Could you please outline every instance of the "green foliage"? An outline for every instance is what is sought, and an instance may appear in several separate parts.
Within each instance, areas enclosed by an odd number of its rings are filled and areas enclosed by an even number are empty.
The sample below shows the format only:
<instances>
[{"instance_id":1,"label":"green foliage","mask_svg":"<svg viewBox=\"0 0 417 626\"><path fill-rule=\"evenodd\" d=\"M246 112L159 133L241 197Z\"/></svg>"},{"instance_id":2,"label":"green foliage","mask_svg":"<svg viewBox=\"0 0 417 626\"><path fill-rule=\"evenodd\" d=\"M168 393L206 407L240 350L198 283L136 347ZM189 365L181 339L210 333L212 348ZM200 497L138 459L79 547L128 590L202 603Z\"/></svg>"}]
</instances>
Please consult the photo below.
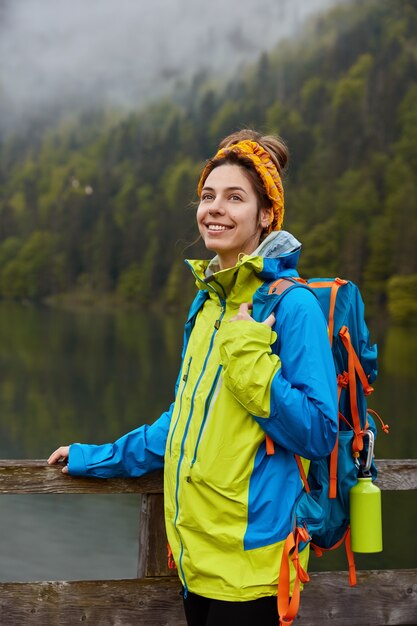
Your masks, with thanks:
<instances>
[{"instance_id":1,"label":"green foliage","mask_svg":"<svg viewBox=\"0 0 417 626\"><path fill-rule=\"evenodd\" d=\"M390 315L394 322L397 322L402 324L406 323L417 322L417 273L412 275L392 276L387 283L388 309Z\"/></svg>"},{"instance_id":2,"label":"green foliage","mask_svg":"<svg viewBox=\"0 0 417 626\"><path fill-rule=\"evenodd\" d=\"M305 252L302 256L300 266L301 274L307 277L333 276L338 274L338 269L335 261L337 256L337 240L335 236L336 228L335 220L330 220L323 224L318 224L304 236L304 244Z\"/></svg>"},{"instance_id":3,"label":"green foliage","mask_svg":"<svg viewBox=\"0 0 417 626\"><path fill-rule=\"evenodd\" d=\"M371 54L363 54L350 69L345 77L338 81L334 89L331 105L336 110L344 110L349 114L350 109L355 109L361 102L365 95L368 75L372 65L373 60Z\"/></svg>"},{"instance_id":4,"label":"green foliage","mask_svg":"<svg viewBox=\"0 0 417 626\"><path fill-rule=\"evenodd\" d=\"M141 294L141 290L142 270L138 263L133 263L121 273L118 283L117 292L124 298L129 301L137 302L141 302L142 299Z\"/></svg>"},{"instance_id":5,"label":"green foliage","mask_svg":"<svg viewBox=\"0 0 417 626\"><path fill-rule=\"evenodd\" d=\"M32 141L23 137L10 138L0 146L2 169L0 175L0 295L9 298L41 298L46 295L85 287L87 292L117 291L122 298L143 304L158 300L170 305L189 296L193 282L184 269L177 269L179 253L195 236L194 218L187 209L193 201L200 168L226 134L246 126L282 135L290 148L290 164L285 183L286 211L285 226L303 242L301 270L305 276L339 274L360 283L374 316L387 304L389 278L417 274L417 87L417 9L414 0L353 0L315 21L298 41L284 42L226 84L208 82L203 72L196 76L188 89L182 84L175 99L162 101L134 114L111 116L98 111L69 119ZM410 303L399 306L408 313L392 313L396 319L412 317Z\"/></svg>"},{"instance_id":6,"label":"green foliage","mask_svg":"<svg viewBox=\"0 0 417 626\"><path fill-rule=\"evenodd\" d=\"M21 241L16 237L9 237L3 241L0 245L0 270L11 260L17 255L19 250L21 246Z\"/></svg>"},{"instance_id":7,"label":"green foliage","mask_svg":"<svg viewBox=\"0 0 417 626\"><path fill-rule=\"evenodd\" d=\"M238 102L230 100L226 100L222 106L210 122L209 131L209 135L215 139L217 139L227 135L234 131L239 125L241 118L241 109Z\"/></svg>"},{"instance_id":8,"label":"green foliage","mask_svg":"<svg viewBox=\"0 0 417 626\"><path fill-rule=\"evenodd\" d=\"M396 146L396 154L415 171L417 170L417 83L411 85L404 97L398 109L398 122L401 128L401 134Z\"/></svg>"},{"instance_id":9,"label":"green foliage","mask_svg":"<svg viewBox=\"0 0 417 626\"><path fill-rule=\"evenodd\" d=\"M195 192L196 180L200 170L200 163L196 164L187 158L183 158L173 165L168 167L164 179L164 190L167 206L170 210L175 211L187 205Z\"/></svg>"},{"instance_id":10,"label":"green foliage","mask_svg":"<svg viewBox=\"0 0 417 626\"><path fill-rule=\"evenodd\" d=\"M38 299L50 294L54 287L54 276L51 264L56 244L56 237L50 233L35 231L19 250L15 258L7 263L1 273L1 280L2 296L11 299L19 298ZM15 247L15 243L9 239L3 244L2 249L8 242L8 247Z\"/></svg>"},{"instance_id":11,"label":"green foliage","mask_svg":"<svg viewBox=\"0 0 417 626\"><path fill-rule=\"evenodd\" d=\"M183 266L178 263L174 263L168 277L164 294L164 302L169 306L178 307L181 303L183 297L184 291L184 277Z\"/></svg>"}]
</instances>

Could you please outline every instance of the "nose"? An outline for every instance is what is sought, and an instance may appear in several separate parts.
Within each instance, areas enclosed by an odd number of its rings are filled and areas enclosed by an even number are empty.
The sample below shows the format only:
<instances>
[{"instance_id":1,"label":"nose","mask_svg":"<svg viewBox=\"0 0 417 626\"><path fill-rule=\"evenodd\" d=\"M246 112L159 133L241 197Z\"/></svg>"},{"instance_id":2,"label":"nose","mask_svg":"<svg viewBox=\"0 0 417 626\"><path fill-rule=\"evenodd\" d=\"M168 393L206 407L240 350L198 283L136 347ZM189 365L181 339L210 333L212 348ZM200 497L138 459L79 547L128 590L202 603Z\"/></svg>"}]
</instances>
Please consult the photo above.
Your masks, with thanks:
<instances>
[{"instance_id":1,"label":"nose","mask_svg":"<svg viewBox=\"0 0 417 626\"><path fill-rule=\"evenodd\" d=\"M210 204L208 211L210 215L220 214L224 214L225 211L224 208L222 200L218 195Z\"/></svg>"}]
</instances>

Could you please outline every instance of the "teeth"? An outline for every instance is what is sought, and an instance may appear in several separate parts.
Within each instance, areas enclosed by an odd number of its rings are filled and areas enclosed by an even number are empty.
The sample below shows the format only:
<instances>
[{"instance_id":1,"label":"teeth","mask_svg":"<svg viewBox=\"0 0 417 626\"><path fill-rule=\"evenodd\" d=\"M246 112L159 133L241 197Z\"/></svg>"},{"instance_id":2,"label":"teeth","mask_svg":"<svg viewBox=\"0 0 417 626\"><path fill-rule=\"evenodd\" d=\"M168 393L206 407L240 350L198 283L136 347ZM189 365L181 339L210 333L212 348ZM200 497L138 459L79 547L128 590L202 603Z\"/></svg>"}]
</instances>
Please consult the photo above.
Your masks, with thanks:
<instances>
[{"instance_id":1,"label":"teeth","mask_svg":"<svg viewBox=\"0 0 417 626\"><path fill-rule=\"evenodd\" d=\"M226 226L211 224L209 224L208 227L209 230L222 231L227 230L227 228Z\"/></svg>"}]
</instances>

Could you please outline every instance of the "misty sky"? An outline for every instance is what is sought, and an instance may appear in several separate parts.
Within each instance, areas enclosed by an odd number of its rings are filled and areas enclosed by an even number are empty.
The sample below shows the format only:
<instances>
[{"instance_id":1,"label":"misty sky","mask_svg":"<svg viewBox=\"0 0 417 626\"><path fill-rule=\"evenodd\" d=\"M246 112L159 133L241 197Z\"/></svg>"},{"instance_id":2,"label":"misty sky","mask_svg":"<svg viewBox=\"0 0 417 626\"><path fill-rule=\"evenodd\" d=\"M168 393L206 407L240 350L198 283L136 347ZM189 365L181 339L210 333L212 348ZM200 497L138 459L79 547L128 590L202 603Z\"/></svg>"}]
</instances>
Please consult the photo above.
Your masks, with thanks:
<instances>
[{"instance_id":1,"label":"misty sky","mask_svg":"<svg viewBox=\"0 0 417 626\"><path fill-rule=\"evenodd\" d=\"M118 107L135 106L167 90L174 82L188 77L201 68L231 74L243 62L256 58L262 50L269 49L282 37L294 34L308 15L320 9L324 9L343 0L207 0L60 0L0 0L0 125L4 127L44 107L75 103L80 106L107 104Z\"/></svg>"}]
</instances>

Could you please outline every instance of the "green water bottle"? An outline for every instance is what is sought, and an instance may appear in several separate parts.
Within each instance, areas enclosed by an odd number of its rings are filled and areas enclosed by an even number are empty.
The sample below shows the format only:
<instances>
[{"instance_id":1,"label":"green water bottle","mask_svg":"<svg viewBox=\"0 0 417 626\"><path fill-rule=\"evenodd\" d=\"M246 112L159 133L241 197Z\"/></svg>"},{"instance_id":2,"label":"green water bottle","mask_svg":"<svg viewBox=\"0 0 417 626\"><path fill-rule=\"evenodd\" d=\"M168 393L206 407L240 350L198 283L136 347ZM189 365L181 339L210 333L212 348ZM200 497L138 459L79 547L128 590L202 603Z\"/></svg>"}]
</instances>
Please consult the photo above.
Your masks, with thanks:
<instances>
[{"instance_id":1,"label":"green water bottle","mask_svg":"<svg viewBox=\"0 0 417 626\"><path fill-rule=\"evenodd\" d=\"M381 499L381 491L372 481L370 470L373 456L374 438L372 431L365 431L369 438L368 458L359 478L357 484L352 487L350 491L350 514L351 536L351 547L353 552L366 553L373 553L382 551L383 547L382 542L382 522Z\"/></svg>"}]
</instances>

